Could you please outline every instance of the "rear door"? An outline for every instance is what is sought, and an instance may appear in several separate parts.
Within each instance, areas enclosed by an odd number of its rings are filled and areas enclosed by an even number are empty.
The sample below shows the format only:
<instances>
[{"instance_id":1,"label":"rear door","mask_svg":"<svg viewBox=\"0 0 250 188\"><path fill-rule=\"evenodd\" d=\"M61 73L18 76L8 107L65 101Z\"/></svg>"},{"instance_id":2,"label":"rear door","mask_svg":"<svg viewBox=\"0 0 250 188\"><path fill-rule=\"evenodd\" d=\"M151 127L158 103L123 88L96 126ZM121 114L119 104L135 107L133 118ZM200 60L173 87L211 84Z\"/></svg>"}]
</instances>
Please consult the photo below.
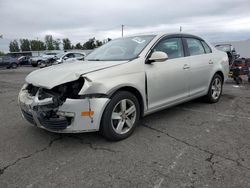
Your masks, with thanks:
<instances>
[{"instance_id":1,"label":"rear door","mask_svg":"<svg viewBox=\"0 0 250 188\"><path fill-rule=\"evenodd\" d=\"M201 40L197 38L184 38L184 44L188 54L187 61L188 62L190 66L189 77L189 93L191 96L203 94L207 91L208 85L210 81L210 77L212 69L213 64L212 53L209 52L209 49L204 50L206 49L205 48L202 43L202 40ZM206 48L209 48L207 45Z\"/></svg>"},{"instance_id":2,"label":"rear door","mask_svg":"<svg viewBox=\"0 0 250 188\"><path fill-rule=\"evenodd\" d=\"M168 54L169 59L163 62L154 62L151 64L145 64L145 68L147 80L148 102L148 106L151 110L177 102L188 97L188 66L185 59L184 54L183 46L181 38L177 37L173 38L164 38L159 41L153 49L152 51L162 51Z\"/></svg>"}]
</instances>

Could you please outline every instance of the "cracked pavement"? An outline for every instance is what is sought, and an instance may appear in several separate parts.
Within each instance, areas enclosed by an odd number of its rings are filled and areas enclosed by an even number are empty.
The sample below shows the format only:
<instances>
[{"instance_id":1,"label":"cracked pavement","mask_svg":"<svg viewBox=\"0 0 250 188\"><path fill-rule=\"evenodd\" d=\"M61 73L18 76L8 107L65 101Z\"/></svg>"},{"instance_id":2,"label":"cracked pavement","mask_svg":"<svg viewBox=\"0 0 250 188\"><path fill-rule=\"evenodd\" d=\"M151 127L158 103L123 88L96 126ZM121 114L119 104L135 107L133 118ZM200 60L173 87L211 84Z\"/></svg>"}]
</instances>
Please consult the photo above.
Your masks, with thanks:
<instances>
[{"instance_id":1,"label":"cracked pavement","mask_svg":"<svg viewBox=\"0 0 250 188\"><path fill-rule=\"evenodd\" d=\"M199 187L250 187L250 85L246 81L242 86L237 86L230 80L225 84L222 98L218 104L207 104L199 100L193 101L155 113L142 119L140 124L130 138L119 142L108 142L97 133L71 134L55 134L31 126L22 119L17 103L17 94L23 83L26 75L35 68L23 67L16 70L0 70L0 121L0 187L125 187Z\"/></svg>"}]
</instances>

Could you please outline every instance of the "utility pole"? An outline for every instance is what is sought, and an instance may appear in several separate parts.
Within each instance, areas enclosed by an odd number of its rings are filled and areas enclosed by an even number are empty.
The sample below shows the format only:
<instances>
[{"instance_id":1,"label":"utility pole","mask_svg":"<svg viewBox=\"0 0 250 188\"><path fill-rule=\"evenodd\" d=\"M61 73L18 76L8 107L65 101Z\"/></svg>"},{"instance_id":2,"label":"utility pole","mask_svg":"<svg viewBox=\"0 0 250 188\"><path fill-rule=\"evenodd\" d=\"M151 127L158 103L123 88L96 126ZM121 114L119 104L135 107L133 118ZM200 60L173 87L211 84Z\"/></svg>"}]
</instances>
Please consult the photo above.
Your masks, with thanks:
<instances>
[{"instance_id":1,"label":"utility pole","mask_svg":"<svg viewBox=\"0 0 250 188\"><path fill-rule=\"evenodd\" d=\"M124 25L121 25L122 29L122 38L123 36Z\"/></svg>"},{"instance_id":2,"label":"utility pole","mask_svg":"<svg viewBox=\"0 0 250 188\"><path fill-rule=\"evenodd\" d=\"M180 26L180 32L182 32L182 26Z\"/></svg>"},{"instance_id":3,"label":"utility pole","mask_svg":"<svg viewBox=\"0 0 250 188\"><path fill-rule=\"evenodd\" d=\"M38 56L40 56L40 44L38 36L36 39L37 40L38 48Z\"/></svg>"}]
</instances>

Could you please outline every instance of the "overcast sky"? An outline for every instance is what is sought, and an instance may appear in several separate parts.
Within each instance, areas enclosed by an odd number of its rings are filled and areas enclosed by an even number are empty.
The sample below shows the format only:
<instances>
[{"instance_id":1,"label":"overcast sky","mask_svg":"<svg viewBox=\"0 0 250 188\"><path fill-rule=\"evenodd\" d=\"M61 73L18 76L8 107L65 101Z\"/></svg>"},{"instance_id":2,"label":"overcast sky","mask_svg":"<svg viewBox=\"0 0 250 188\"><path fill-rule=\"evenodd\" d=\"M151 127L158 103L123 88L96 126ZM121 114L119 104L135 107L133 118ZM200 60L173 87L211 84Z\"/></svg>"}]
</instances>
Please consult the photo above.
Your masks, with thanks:
<instances>
[{"instance_id":1,"label":"overcast sky","mask_svg":"<svg viewBox=\"0 0 250 188\"><path fill-rule=\"evenodd\" d=\"M0 39L0 50L8 51L8 44L10 40L23 38L36 39L36 38L43 39L46 34L52 34L54 38L68 38L74 43L79 42L84 43L88 38L95 37L98 39L111 38L116 38L121 36L121 25L124 24L124 36L138 33L157 32L179 32L179 27L182 26L183 32L197 34L207 39L212 42L250 39L250 0L209 0L205 1L199 0L188 0L184 1L178 0L107 0L70 0L72 1L61 0L0 0L0 34L3 34L4 39Z\"/></svg>"}]
</instances>

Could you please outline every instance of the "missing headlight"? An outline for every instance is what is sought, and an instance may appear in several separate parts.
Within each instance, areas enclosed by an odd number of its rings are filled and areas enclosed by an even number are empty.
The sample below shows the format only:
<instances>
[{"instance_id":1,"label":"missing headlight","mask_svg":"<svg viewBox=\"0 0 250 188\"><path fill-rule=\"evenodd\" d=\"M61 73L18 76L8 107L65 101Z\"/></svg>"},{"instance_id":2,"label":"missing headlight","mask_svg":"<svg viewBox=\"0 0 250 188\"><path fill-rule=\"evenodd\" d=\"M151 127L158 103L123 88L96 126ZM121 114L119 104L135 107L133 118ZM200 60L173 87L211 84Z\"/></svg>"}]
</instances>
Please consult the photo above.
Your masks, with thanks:
<instances>
[{"instance_id":1,"label":"missing headlight","mask_svg":"<svg viewBox=\"0 0 250 188\"><path fill-rule=\"evenodd\" d=\"M53 88L49 90L47 89L43 89L41 93L42 94L41 96L42 98L48 96L53 96L53 100L54 100L59 103L59 104L63 102L68 98L75 99L79 99L80 97L78 94L82 88L84 83L84 77L83 79L82 77L77 80L70 82L62 84Z\"/></svg>"}]
</instances>

